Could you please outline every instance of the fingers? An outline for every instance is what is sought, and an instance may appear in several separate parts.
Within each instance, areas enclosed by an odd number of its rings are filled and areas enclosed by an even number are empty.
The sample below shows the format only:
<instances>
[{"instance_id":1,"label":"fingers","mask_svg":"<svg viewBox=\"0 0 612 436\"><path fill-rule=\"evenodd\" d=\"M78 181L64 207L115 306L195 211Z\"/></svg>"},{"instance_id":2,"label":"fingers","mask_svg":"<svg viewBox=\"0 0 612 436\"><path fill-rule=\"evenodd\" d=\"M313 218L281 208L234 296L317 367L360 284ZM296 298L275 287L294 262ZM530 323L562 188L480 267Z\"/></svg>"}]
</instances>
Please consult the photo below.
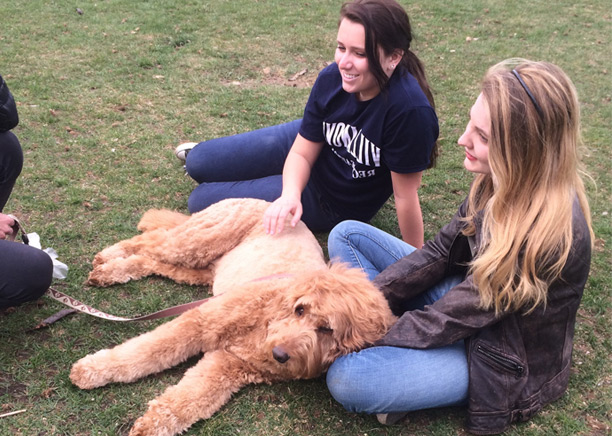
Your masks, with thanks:
<instances>
[{"instance_id":1,"label":"fingers","mask_svg":"<svg viewBox=\"0 0 612 436\"><path fill-rule=\"evenodd\" d=\"M298 223L302 213L302 206L300 202L290 201L280 198L270 205L264 214L263 224L267 234L272 235L282 232L284 228L286 220L289 215L292 215L290 224L293 228Z\"/></svg>"},{"instance_id":2,"label":"fingers","mask_svg":"<svg viewBox=\"0 0 612 436\"><path fill-rule=\"evenodd\" d=\"M0 239L5 239L13 234L13 228L15 225L15 220L9 216L4 214L0 214Z\"/></svg>"},{"instance_id":3,"label":"fingers","mask_svg":"<svg viewBox=\"0 0 612 436\"><path fill-rule=\"evenodd\" d=\"M290 212L290 208L286 206L279 205L274 202L266 211L264 215L264 226L266 233L271 235L279 233L283 230L286 217Z\"/></svg>"},{"instance_id":4,"label":"fingers","mask_svg":"<svg viewBox=\"0 0 612 436\"><path fill-rule=\"evenodd\" d=\"M3 225L1 226L0 227L0 239L6 239L12 235L13 233L13 229L10 227L8 227Z\"/></svg>"},{"instance_id":5,"label":"fingers","mask_svg":"<svg viewBox=\"0 0 612 436\"><path fill-rule=\"evenodd\" d=\"M290 223L291 223L291 226L294 227L297 225L301 218L303 212L301 204L299 206L294 213Z\"/></svg>"}]
</instances>

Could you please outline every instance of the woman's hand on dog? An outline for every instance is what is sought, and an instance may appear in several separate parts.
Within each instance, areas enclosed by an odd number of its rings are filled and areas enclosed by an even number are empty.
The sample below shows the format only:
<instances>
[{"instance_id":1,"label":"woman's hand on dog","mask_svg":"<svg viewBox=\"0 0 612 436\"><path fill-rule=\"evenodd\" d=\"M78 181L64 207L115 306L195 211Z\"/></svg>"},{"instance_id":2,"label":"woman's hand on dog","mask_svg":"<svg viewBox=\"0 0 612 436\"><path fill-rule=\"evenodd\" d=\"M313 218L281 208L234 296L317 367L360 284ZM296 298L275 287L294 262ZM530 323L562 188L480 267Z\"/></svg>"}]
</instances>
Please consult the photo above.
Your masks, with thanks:
<instances>
[{"instance_id":1,"label":"woman's hand on dog","mask_svg":"<svg viewBox=\"0 0 612 436\"><path fill-rule=\"evenodd\" d=\"M282 232L284 228L286 218L290 215L292 215L290 223L291 227L295 227L301 218L303 210L299 197L295 198L286 196L281 196L270 205L264 214L263 222L264 228L267 234L272 235Z\"/></svg>"}]
</instances>

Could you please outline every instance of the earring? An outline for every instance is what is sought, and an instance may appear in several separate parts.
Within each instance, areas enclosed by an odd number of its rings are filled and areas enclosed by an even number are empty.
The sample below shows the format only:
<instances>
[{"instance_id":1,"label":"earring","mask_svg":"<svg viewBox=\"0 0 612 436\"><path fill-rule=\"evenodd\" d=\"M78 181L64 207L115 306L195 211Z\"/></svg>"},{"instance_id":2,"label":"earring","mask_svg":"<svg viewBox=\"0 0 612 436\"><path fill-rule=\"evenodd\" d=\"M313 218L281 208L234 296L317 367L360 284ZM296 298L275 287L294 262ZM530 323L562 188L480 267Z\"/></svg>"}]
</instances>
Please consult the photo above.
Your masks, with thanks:
<instances>
[{"instance_id":1,"label":"earring","mask_svg":"<svg viewBox=\"0 0 612 436\"><path fill-rule=\"evenodd\" d=\"M395 67L395 64L391 64L390 67L392 69L396 68Z\"/></svg>"}]
</instances>

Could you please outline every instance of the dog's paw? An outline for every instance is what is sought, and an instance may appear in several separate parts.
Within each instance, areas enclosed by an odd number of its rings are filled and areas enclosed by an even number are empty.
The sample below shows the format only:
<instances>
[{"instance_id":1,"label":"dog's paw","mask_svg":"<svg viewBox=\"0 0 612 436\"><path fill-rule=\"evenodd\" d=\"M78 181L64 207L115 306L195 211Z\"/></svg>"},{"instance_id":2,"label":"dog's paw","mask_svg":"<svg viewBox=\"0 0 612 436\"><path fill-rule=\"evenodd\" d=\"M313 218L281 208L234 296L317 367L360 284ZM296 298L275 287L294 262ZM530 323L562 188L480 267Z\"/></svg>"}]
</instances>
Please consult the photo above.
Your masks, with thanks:
<instances>
[{"instance_id":1,"label":"dog's paw","mask_svg":"<svg viewBox=\"0 0 612 436\"><path fill-rule=\"evenodd\" d=\"M149 404L149 408L144 416L137 419L129 433L129 436L172 436L180 433L188 427L181 426L177 417L167 408L162 406L160 402L156 400L152 400Z\"/></svg>"},{"instance_id":2,"label":"dog's paw","mask_svg":"<svg viewBox=\"0 0 612 436\"><path fill-rule=\"evenodd\" d=\"M126 283L134 277L140 277L129 270L131 264L125 259L115 259L105 264L96 266L89 274L86 284L91 286L104 287L116 284Z\"/></svg>"},{"instance_id":3,"label":"dog's paw","mask_svg":"<svg viewBox=\"0 0 612 436\"><path fill-rule=\"evenodd\" d=\"M176 433L167 432L165 428L153 422L145 417L140 417L142 418L137 419L134 425L129 432L129 436L158 436L165 435L172 436Z\"/></svg>"},{"instance_id":4,"label":"dog's paw","mask_svg":"<svg viewBox=\"0 0 612 436\"><path fill-rule=\"evenodd\" d=\"M99 253L95 255L93 260L92 262L92 266L95 268L99 266L104 264L106 261L106 259L100 254L102 253Z\"/></svg>"},{"instance_id":5,"label":"dog's paw","mask_svg":"<svg viewBox=\"0 0 612 436\"><path fill-rule=\"evenodd\" d=\"M97 254L96 254L92 263L94 267L105 264L106 263L113 259L124 258L130 254L119 243L106 248Z\"/></svg>"},{"instance_id":6,"label":"dog's paw","mask_svg":"<svg viewBox=\"0 0 612 436\"><path fill-rule=\"evenodd\" d=\"M104 287L109 286L115 283L108 276L100 266L93 269L89 274L86 283L87 285L99 287Z\"/></svg>"},{"instance_id":7,"label":"dog's paw","mask_svg":"<svg viewBox=\"0 0 612 436\"><path fill-rule=\"evenodd\" d=\"M86 356L75 363L72 368L70 374L70 381L81 389L91 389L102 386L112 381L108 376L104 364L105 356L110 350L102 350L94 354Z\"/></svg>"}]
</instances>

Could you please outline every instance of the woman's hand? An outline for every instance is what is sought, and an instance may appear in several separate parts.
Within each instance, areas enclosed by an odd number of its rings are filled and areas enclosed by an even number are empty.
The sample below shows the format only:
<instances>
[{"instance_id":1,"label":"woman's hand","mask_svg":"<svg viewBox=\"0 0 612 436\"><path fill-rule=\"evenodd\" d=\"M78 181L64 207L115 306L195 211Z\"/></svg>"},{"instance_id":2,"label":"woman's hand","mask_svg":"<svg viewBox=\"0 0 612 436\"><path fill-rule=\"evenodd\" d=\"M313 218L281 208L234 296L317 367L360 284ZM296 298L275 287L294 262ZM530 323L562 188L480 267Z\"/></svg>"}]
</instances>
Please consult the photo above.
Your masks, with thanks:
<instances>
[{"instance_id":1,"label":"woman's hand","mask_svg":"<svg viewBox=\"0 0 612 436\"><path fill-rule=\"evenodd\" d=\"M301 195L309 179L311 170L323 147L323 143L318 143L310 141L304 138L298 132L298 134L286 159L283 170L283 186L281 196L270 205L264 214L263 222L264 228L267 234L273 235L282 231L288 216L292 215L290 226L295 227L301 218L303 211L303 207L301 201Z\"/></svg>"},{"instance_id":2,"label":"woman's hand","mask_svg":"<svg viewBox=\"0 0 612 436\"><path fill-rule=\"evenodd\" d=\"M0 213L0 239L6 239L13 234L13 227L15 224L15 220L9 216L5 214Z\"/></svg>"},{"instance_id":3,"label":"woman's hand","mask_svg":"<svg viewBox=\"0 0 612 436\"><path fill-rule=\"evenodd\" d=\"M291 216L290 226L295 227L301 218L303 211L301 201L297 198L281 196L270 205L264 214L263 222L266 233L272 235L282 232L284 228L285 222L288 216Z\"/></svg>"}]
</instances>

